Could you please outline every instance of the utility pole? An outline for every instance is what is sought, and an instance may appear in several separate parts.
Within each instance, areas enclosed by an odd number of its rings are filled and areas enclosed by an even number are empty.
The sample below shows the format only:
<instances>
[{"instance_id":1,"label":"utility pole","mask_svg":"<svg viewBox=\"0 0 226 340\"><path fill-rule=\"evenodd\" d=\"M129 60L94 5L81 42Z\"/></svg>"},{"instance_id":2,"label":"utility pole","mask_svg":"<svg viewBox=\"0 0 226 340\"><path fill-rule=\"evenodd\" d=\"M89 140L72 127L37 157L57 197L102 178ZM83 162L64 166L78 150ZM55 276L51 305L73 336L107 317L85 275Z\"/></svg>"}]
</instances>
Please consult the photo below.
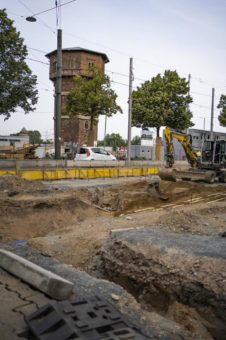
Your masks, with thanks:
<instances>
[{"instance_id":1,"label":"utility pole","mask_svg":"<svg viewBox=\"0 0 226 340\"><path fill-rule=\"evenodd\" d=\"M55 95L55 159L60 159L61 157L61 100L62 80L62 30L58 28L57 33L57 74L56 78Z\"/></svg>"},{"instance_id":2,"label":"utility pole","mask_svg":"<svg viewBox=\"0 0 226 340\"><path fill-rule=\"evenodd\" d=\"M188 77L188 82L189 88L188 95L190 95L190 86L191 78L191 74L189 74ZM186 108L187 114L189 110L189 103L187 103ZM188 136L189 132L189 128L186 129L186 133Z\"/></svg>"},{"instance_id":3,"label":"utility pole","mask_svg":"<svg viewBox=\"0 0 226 340\"><path fill-rule=\"evenodd\" d=\"M190 95L190 86L191 78L191 74L189 74L188 77L188 82L189 88L188 95ZM189 110L189 103L187 103L187 113Z\"/></svg>"},{"instance_id":4,"label":"utility pole","mask_svg":"<svg viewBox=\"0 0 226 340\"><path fill-rule=\"evenodd\" d=\"M216 89L212 88L212 94L211 109L211 116L210 131L210 138L213 139L213 127L214 111L214 102L215 90Z\"/></svg>"},{"instance_id":5,"label":"utility pole","mask_svg":"<svg viewBox=\"0 0 226 340\"><path fill-rule=\"evenodd\" d=\"M130 58L129 75L129 91L128 108L128 136L127 153L127 160L130 161L131 159L131 131L132 113L132 91L133 73L133 58Z\"/></svg>"},{"instance_id":6,"label":"utility pole","mask_svg":"<svg viewBox=\"0 0 226 340\"><path fill-rule=\"evenodd\" d=\"M104 134L104 150L106 146L106 137L107 123L107 115L105 115L105 121Z\"/></svg>"}]
</instances>

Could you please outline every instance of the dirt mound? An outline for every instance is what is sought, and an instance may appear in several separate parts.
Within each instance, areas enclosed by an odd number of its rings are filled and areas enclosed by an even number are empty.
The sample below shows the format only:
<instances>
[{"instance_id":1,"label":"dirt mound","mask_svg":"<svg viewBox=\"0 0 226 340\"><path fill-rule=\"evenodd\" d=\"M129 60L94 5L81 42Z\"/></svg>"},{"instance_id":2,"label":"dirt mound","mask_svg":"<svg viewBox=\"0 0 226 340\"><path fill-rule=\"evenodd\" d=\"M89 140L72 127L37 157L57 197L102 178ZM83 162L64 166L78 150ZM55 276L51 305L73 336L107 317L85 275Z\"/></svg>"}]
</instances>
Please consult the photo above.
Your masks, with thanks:
<instances>
[{"instance_id":1,"label":"dirt mound","mask_svg":"<svg viewBox=\"0 0 226 340\"><path fill-rule=\"evenodd\" d=\"M34 190L38 190L44 188L44 185L40 182L29 181L18 176L8 174L0 177L0 191L16 191L27 190L31 189Z\"/></svg>"},{"instance_id":2,"label":"dirt mound","mask_svg":"<svg viewBox=\"0 0 226 340\"><path fill-rule=\"evenodd\" d=\"M193 230L192 229L194 225L203 224L203 219L196 214L189 212L185 212L181 210L179 211L174 211L173 215L172 212L167 213L163 216L161 216L157 222L157 223L161 223L162 225L171 226L175 228L175 230L181 229L180 230L180 231L191 230Z\"/></svg>"}]
</instances>

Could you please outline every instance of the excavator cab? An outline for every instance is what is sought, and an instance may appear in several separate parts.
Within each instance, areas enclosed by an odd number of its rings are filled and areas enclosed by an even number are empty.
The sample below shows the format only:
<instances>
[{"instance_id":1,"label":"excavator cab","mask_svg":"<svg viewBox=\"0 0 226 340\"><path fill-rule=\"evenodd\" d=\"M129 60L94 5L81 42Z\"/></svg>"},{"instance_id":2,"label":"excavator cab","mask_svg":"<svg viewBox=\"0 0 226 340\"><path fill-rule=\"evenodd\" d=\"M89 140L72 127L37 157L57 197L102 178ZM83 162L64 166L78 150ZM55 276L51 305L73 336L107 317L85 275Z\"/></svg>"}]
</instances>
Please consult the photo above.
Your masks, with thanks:
<instances>
[{"instance_id":1,"label":"excavator cab","mask_svg":"<svg viewBox=\"0 0 226 340\"><path fill-rule=\"evenodd\" d=\"M204 142L202 149L202 154L201 163L203 168L207 164L209 168L211 166L209 165L217 166L221 167L221 166L226 164L226 141L224 140L208 140Z\"/></svg>"}]
</instances>

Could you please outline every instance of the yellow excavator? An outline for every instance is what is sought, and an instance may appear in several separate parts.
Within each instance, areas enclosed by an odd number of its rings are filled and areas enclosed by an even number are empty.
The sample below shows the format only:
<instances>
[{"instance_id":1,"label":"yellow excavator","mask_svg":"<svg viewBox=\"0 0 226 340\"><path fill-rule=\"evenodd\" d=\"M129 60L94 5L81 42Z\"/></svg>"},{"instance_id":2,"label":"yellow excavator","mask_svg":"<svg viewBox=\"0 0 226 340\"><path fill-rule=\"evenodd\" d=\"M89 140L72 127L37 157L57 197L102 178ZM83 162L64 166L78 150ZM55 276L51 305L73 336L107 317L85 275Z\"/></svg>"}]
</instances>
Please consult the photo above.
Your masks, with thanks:
<instances>
[{"instance_id":1,"label":"yellow excavator","mask_svg":"<svg viewBox=\"0 0 226 340\"><path fill-rule=\"evenodd\" d=\"M216 177L221 182L226 183L226 140L207 140L203 141L202 149L198 152L193 149L191 137L185 133L174 130L168 127L164 128L164 134L165 138L167 151L166 160L166 168L172 168L174 163L174 155L173 138L180 142L184 149L187 160L191 167L189 170L179 170L175 169L167 170L162 170L158 173L161 179L166 180L176 181L177 179L197 181L198 180L204 181L208 183L214 183Z\"/></svg>"}]
</instances>

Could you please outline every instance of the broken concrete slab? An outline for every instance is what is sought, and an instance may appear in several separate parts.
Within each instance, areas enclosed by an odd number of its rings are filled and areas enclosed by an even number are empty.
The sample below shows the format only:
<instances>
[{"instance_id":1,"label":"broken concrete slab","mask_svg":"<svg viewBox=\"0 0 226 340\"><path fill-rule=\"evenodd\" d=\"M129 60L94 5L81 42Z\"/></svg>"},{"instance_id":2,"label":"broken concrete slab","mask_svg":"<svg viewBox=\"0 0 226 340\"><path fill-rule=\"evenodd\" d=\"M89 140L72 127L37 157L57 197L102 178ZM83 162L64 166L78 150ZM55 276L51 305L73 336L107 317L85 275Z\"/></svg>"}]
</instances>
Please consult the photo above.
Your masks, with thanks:
<instances>
[{"instance_id":1,"label":"broken concrete slab","mask_svg":"<svg viewBox=\"0 0 226 340\"><path fill-rule=\"evenodd\" d=\"M187 307L188 315L193 308L197 312L200 317L200 326L204 326L208 332L216 339L223 339L226 329L226 240L218 235L211 236L203 235L196 235L172 233L161 227L145 227L141 229L135 229L123 231L114 231L110 236L103 249L102 256L105 271L109 278L121 285L129 291L133 293L141 303L150 308L161 312L162 315L168 315L171 306L177 302ZM193 312L193 314L194 319L198 317Z\"/></svg>"},{"instance_id":2,"label":"broken concrete slab","mask_svg":"<svg viewBox=\"0 0 226 340\"><path fill-rule=\"evenodd\" d=\"M0 249L0 267L4 269L14 275L18 277L32 286L43 292L49 296L57 300L63 300L68 298L71 296L73 289L73 283L33 263L11 252L7 251L3 249Z\"/></svg>"}]
</instances>

